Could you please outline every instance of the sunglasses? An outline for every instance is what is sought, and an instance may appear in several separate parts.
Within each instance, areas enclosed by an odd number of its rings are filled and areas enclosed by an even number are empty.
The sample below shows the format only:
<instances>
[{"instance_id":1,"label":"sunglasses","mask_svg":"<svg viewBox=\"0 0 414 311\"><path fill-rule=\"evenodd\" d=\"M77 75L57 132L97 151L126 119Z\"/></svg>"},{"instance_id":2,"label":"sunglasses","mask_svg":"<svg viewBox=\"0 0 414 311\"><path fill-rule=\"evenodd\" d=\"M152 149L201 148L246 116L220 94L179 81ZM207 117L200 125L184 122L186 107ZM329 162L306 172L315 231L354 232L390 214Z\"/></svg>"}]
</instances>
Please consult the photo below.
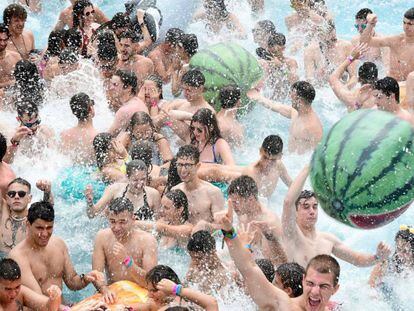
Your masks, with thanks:
<instances>
[{"instance_id":1,"label":"sunglasses","mask_svg":"<svg viewBox=\"0 0 414 311\"><path fill-rule=\"evenodd\" d=\"M40 124L41 122L41 120L39 119L35 121L30 123L30 122L28 123L24 122L21 120L20 120L22 124L28 128L31 128Z\"/></svg>"},{"instance_id":2,"label":"sunglasses","mask_svg":"<svg viewBox=\"0 0 414 311\"><path fill-rule=\"evenodd\" d=\"M198 133L200 134L204 131L203 130L202 128L198 128L193 126L190 126L190 131L193 132L194 132L196 129Z\"/></svg>"},{"instance_id":3,"label":"sunglasses","mask_svg":"<svg viewBox=\"0 0 414 311\"><path fill-rule=\"evenodd\" d=\"M7 191L7 195L11 198L13 198L17 195L15 194L18 194L19 198L22 198L26 196L27 192L23 191L10 191L8 193Z\"/></svg>"},{"instance_id":4,"label":"sunglasses","mask_svg":"<svg viewBox=\"0 0 414 311\"><path fill-rule=\"evenodd\" d=\"M91 16L90 15L95 13L95 11L93 10L88 12L87 12L83 15L87 16Z\"/></svg>"},{"instance_id":5,"label":"sunglasses","mask_svg":"<svg viewBox=\"0 0 414 311\"><path fill-rule=\"evenodd\" d=\"M358 29L362 29L362 30L366 29L367 25L368 24L354 24L354 26L358 31Z\"/></svg>"},{"instance_id":6,"label":"sunglasses","mask_svg":"<svg viewBox=\"0 0 414 311\"><path fill-rule=\"evenodd\" d=\"M410 232L408 233L414 234L414 228L410 226L406 225L400 225L399 230L404 231L406 230Z\"/></svg>"}]
</instances>

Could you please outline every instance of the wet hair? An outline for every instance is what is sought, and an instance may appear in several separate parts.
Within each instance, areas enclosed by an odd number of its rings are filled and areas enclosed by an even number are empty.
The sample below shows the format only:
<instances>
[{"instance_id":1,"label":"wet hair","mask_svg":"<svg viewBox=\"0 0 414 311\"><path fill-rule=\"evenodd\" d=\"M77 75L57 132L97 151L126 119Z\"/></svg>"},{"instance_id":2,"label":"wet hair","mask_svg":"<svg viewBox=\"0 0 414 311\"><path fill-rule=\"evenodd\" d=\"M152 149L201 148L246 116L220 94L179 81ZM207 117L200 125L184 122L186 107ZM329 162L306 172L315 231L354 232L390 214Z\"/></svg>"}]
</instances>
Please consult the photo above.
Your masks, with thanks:
<instances>
[{"instance_id":1,"label":"wet hair","mask_svg":"<svg viewBox=\"0 0 414 311\"><path fill-rule=\"evenodd\" d=\"M414 259L414 233L410 233L411 226L408 226L408 228L404 230L401 229L396 233L395 238L395 242L396 242L400 239L405 241L409 243L411 248L411 252ZM404 268L402 264L403 262L398 253L396 249L395 251L391 258L394 266L395 272L400 273L404 271Z\"/></svg>"},{"instance_id":2,"label":"wet hair","mask_svg":"<svg viewBox=\"0 0 414 311\"><path fill-rule=\"evenodd\" d=\"M152 168L153 147L152 143L146 140L141 140L139 141L135 141L131 147L129 153L132 160L140 160L144 162L147 167L151 170Z\"/></svg>"},{"instance_id":3,"label":"wet hair","mask_svg":"<svg viewBox=\"0 0 414 311\"><path fill-rule=\"evenodd\" d=\"M27 187L28 189L29 194L31 190L31 184L26 180L22 178L19 177L14 179L8 184L7 188L8 188L13 184L18 183L16 184L20 184Z\"/></svg>"},{"instance_id":4,"label":"wet hair","mask_svg":"<svg viewBox=\"0 0 414 311\"><path fill-rule=\"evenodd\" d=\"M93 141L93 145L95 153L97 165L99 169L102 169L110 148L111 147L112 135L108 133L100 133L95 136L95 137Z\"/></svg>"},{"instance_id":5,"label":"wet hair","mask_svg":"<svg viewBox=\"0 0 414 311\"><path fill-rule=\"evenodd\" d=\"M270 47L281 46L285 46L286 44L286 37L281 33L276 33L269 36L268 41L268 46Z\"/></svg>"},{"instance_id":6,"label":"wet hair","mask_svg":"<svg viewBox=\"0 0 414 311\"><path fill-rule=\"evenodd\" d=\"M7 151L7 141L5 137L1 132L0 134L0 162L2 162L5 155Z\"/></svg>"},{"instance_id":7,"label":"wet hair","mask_svg":"<svg viewBox=\"0 0 414 311\"><path fill-rule=\"evenodd\" d=\"M82 36L80 32L76 29L72 29L74 28L67 30L65 34L65 39L64 37L66 47L78 50L82 45Z\"/></svg>"},{"instance_id":8,"label":"wet hair","mask_svg":"<svg viewBox=\"0 0 414 311\"><path fill-rule=\"evenodd\" d=\"M116 215L126 211L132 214L134 210L134 206L132 202L127 198L123 197L120 197L113 199L109 204L108 208L109 212L110 212Z\"/></svg>"},{"instance_id":9,"label":"wet hair","mask_svg":"<svg viewBox=\"0 0 414 311\"><path fill-rule=\"evenodd\" d=\"M130 26L131 22L129 16L125 15L123 12L119 12L114 15L109 23L109 28L113 30L117 29L118 28L122 28Z\"/></svg>"},{"instance_id":10,"label":"wet hair","mask_svg":"<svg viewBox=\"0 0 414 311\"><path fill-rule=\"evenodd\" d=\"M372 14L374 12L370 9L368 8L364 8L360 10L356 13L355 18L356 19L366 20L368 14Z\"/></svg>"},{"instance_id":11,"label":"wet hair","mask_svg":"<svg viewBox=\"0 0 414 311\"><path fill-rule=\"evenodd\" d=\"M298 206L301 199L307 199L305 200L312 198L312 197L316 198L316 196L314 192L309 190L303 190L298 197L295 202L296 210L298 209Z\"/></svg>"},{"instance_id":12,"label":"wet hair","mask_svg":"<svg viewBox=\"0 0 414 311\"><path fill-rule=\"evenodd\" d=\"M38 105L28 100L26 100L17 104L16 109L17 109L17 113L19 117L23 117L25 113L26 114L29 116L31 116L38 115L39 113L38 109Z\"/></svg>"},{"instance_id":13,"label":"wet hair","mask_svg":"<svg viewBox=\"0 0 414 311\"><path fill-rule=\"evenodd\" d=\"M19 92L18 102L29 101L39 106L43 101L44 91L44 86L41 81L37 66L33 63L29 61L25 60L19 60L15 66L13 75L14 75L16 82L15 84L16 88Z\"/></svg>"},{"instance_id":14,"label":"wet hair","mask_svg":"<svg viewBox=\"0 0 414 311\"><path fill-rule=\"evenodd\" d=\"M258 197L258 188L256 183L252 177L246 175L242 175L231 182L228 189L228 195L238 195L243 198L248 198L252 196L257 199Z\"/></svg>"},{"instance_id":15,"label":"wet hair","mask_svg":"<svg viewBox=\"0 0 414 311\"><path fill-rule=\"evenodd\" d=\"M126 174L128 178L131 177L132 174L138 171L143 171L148 174L148 168L146 164L143 161L139 160L133 160L126 163Z\"/></svg>"},{"instance_id":16,"label":"wet hair","mask_svg":"<svg viewBox=\"0 0 414 311\"><path fill-rule=\"evenodd\" d=\"M196 121L197 122L203 125L207 128L206 134L206 138L207 142L205 143L210 143L212 146L216 143L218 139L222 138L218 123L216 116L213 111L207 108L201 108L194 114L190 123L190 129ZM196 144L196 140L193 131L190 130L190 136L192 144Z\"/></svg>"},{"instance_id":17,"label":"wet hair","mask_svg":"<svg viewBox=\"0 0 414 311\"><path fill-rule=\"evenodd\" d=\"M8 27L3 23L0 23L0 33L6 33L9 38L10 34Z\"/></svg>"},{"instance_id":18,"label":"wet hair","mask_svg":"<svg viewBox=\"0 0 414 311\"><path fill-rule=\"evenodd\" d=\"M64 40L66 32L66 30L59 30L57 31L51 31L48 38L48 43L46 53L48 57L55 56L59 56L60 53L63 45L65 44L65 40Z\"/></svg>"},{"instance_id":19,"label":"wet hair","mask_svg":"<svg viewBox=\"0 0 414 311\"><path fill-rule=\"evenodd\" d=\"M135 95L137 91L137 77L135 73L136 72L125 70L117 70L114 74L114 75L119 76L123 84L123 88L125 89L129 87L131 87L131 94Z\"/></svg>"},{"instance_id":20,"label":"wet hair","mask_svg":"<svg viewBox=\"0 0 414 311\"><path fill-rule=\"evenodd\" d=\"M296 92L297 96L304 100L307 104L311 104L315 98L316 94L314 87L309 82L303 81L299 81L294 83L290 88Z\"/></svg>"},{"instance_id":21,"label":"wet hair","mask_svg":"<svg viewBox=\"0 0 414 311\"><path fill-rule=\"evenodd\" d=\"M165 186L164 193L167 192L171 191L171 189L177 185L182 182L182 181L178 173L176 163L177 159L176 157L171 160L170 165L168 170L166 188Z\"/></svg>"},{"instance_id":22,"label":"wet hair","mask_svg":"<svg viewBox=\"0 0 414 311\"><path fill-rule=\"evenodd\" d=\"M46 201L40 201L32 204L28 210L27 220L31 225L38 219L45 220L43 221L49 222L53 222L55 217L54 209L53 206L50 202Z\"/></svg>"},{"instance_id":23,"label":"wet hair","mask_svg":"<svg viewBox=\"0 0 414 311\"><path fill-rule=\"evenodd\" d=\"M84 9L90 6L94 7L93 6L93 5L90 1L86 0L79 0L77 1L76 1L73 7L72 18L73 16L73 28L77 28L77 27L81 26L81 16L83 16L83 13Z\"/></svg>"},{"instance_id":24,"label":"wet hair","mask_svg":"<svg viewBox=\"0 0 414 311\"><path fill-rule=\"evenodd\" d=\"M229 15L230 14L227 9L226 4L225 6L224 0L204 0L203 6L207 12L207 15L210 16L210 15L215 19L221 20L225 20Z\"/></svg>"},{"instance_id":25,"label":"wet hair","mask_svg":"<svg viewBox=\"0 0 414 311\"><path fill-rule=\"evenodd\" d=\"M106 45L116 47L116 41L115 37L116 37L115 33L110 29L104 29L96 33L96 35L92 36L92 41L96 41L98 44L98 49L100 45L101 47L102 48L106 48Z\"/></svg>"},{"instance_id":26,"label":"wet hair","mask_svg":"<svg viewBox=\"0 0 414 311\"><path fill-rule=\"evenodd\" d=\"M332 273L333 277L333 286L336 286L338 284L340 275L340 266L336 259L330 255L322 254L323 255L318 255L311 259L307 266L305 270L306 271L305 275L306 275L309 269L310 268L311 268L315 270L319 273L325 274Z\"/></svg>"},{"instance_id":27,"label":"wet hair","mask_svg":"<svg viewBox=\"0 0 414 311\"><path fill-rule=\"evenodd\" d=\"M404 13L404 17L410 20L414 20L414 7L412 8L411 8Z\"/></svg>"},{"instance_id":28,"label":"wet hair","mask_svg":"<svg viewBox=\"0 0 414 311\"><path fill-rule=\"evenodd\" d=\"M388 97L391 97L393 94L398 104L400 101L400 88L398 82L394 78L390 77L386 77L384 78L376 81L374 85L374 89L380 91Z\"/></svg>"},{"instance_id":29,"label":"wet hair","mask_svg":"<svg viewBox=\"0 0 414 311\"><path fill-rule=\"evenodd\" d=\"M200 70L196 69L191 69L183 75L182 80L181 78L182 83L192 87L199 87L204 86L205 82L205 78L203 73Z\"/></svg>"},{"instance_id":30,"label":"wet hair","mask_svg":"<svg viewBox=\"0 0 414 311\"><path fill-rule=\"evenodd\" d=\"M174 271L173 269L168 266L164 265L156 265L156 266L151 269L151 270L147 272L145 279L148 284L152 284L152 285L155 289L157 285L162 279L166 279L170 280L176 284L181 284L181 282L178 276Z\"/></svg>"},{"instance_id":31,"label":"wet hair","mask_svg":"<svg viewBox=\"0 0 414 311\"><path fill-rule=\"evenodd\" d=\"M14 260L10 258L4 258L0 260L0 280L4 280L11 281L17 280L21 278L21 271L19 266L17 262Z\"/></svg>"},{"instance_id":32,"label":"wet hair","mask_svg":"<svg viewBox=\"0 0 414 311\"><path fill-rule=\"evenodd\" d=\"M272 283L275 275L275 268L271 261L268 259L263 259L265 258L261 259L256 259L255 261L259 268L260 268L267 279L268 281Z\"/></svg>"},{"instance_id":33,"label":"wet hair","mask_svg":"<svg viewBox=\"0 0 414 311\"><path fill-rule=\"evenodd\" d=\"M231 86L226 86L220 89L219 94L219 101L223 109L229 109L235 107L241 97L241 92L240 88L234 85L229 85Z\"/></svg>"},{"instance_id":34,"label":"wet hair","mask_svg":"<svg viewBox=\"0 0 414 311\"><path fill-rule=\"evenodd\" d=\"M362 86L363 85L368 84L372 85L377 81L378 77L378 69L375 63L369 62L365 62L359 67L358 74L358 78Z\"/></svg>"},{"instance_id":35,"label":"wet hair","mask_svg":"<svg viewBox=\"0 0 414 311\"><path fill-rule=\"evenodd\" d=\"M120 35L118 37L119 40L124 39L122 38L129 39L133 40L136 36L136 34L130 29L128 29L120 33Z\"/></svg>"},{"instance_id":36,"label":"wet hair","mask_svg":"<svg viewBox=\"0 0 414 311\"><path fill-rule=\"evenodd\" d=\"M155 127L152 121L152 119L149 115L148 113L140 111L136 112L132 115L132 116L129 123L128 130L131 134L132 135L133 128L138 125L150 125L150 126L153 130L155 133Z\"/></svg>"},{"instance_id":37,"label":"wet hair","mask_svg":"<svg viewBox=\"0 0 414 311\"><path fill-rule=\"evenodd\" d=\"M34 82L38 82L40 80L40 76L36 65L33 63L27 60L20 60L15 64L14 76L16 80L16 83L25 84L29 84Z\"/></svg>"},{"instance_id":38,"label":"wet hair","mask_svg":"<svg viewBox=\"0 0 414 311\"><path fill-rule=\"evenodd\" d=\"M165 38L165 42L175 47L181 45L182 45L183 36L186 34L180 29L178 28L170 28L166 33Z\"/></svg>"},{"instance_id":39,"label":"wet hair","mask_svg":"<svg viewBox=\"0 0 414 311\"><path fill-rule=\"evenodd\" d=\"M79 58L78 54L75 53L72 48L65 48L60 54L58 63L61 64L74 64L78 63L79 59Z\"/></svg>"},{"instance_id":40,"label":"wet hair","mask_svg":"<svg viewBox=\"0 0 414 311\"><path fill-rule=\"evenodd\" d=\"M269 20L262 20L257 22L257 25L260 29L260 31L268 35L272 35L272 34L276 33L276 28L273 22Z\"/></svg>"},{"instance_id":41,"label":"wet hair","mask_svg":"<svg viewBox=\"0 0 414 311\"><path fill-rule=\"evenodd\" d=\"M176 157L177 159L182 158L188 158L192 160L197 164L199 163L200 153L198 149L193 145L185 145L180 147L176 155Z\"/></svg>"},{"instance_id":42,"label":"wet hair","mask_svg":"<svg viewBox=\"0 0 414 311\"><path fill-rule=\"evenodd\" d=\"M158 89L160 93L160 97L159 98L160 100L163 99L163 82L162 78L158 75L154 74L152 74L148 76L143 80L146 81L151 81L155 83L157 88Z\"/></svg>"},{"instance_id":43,"label":"wet hair","mask_svg":"<svg viewBox=\"0 0 414 311\"><path fill-rule=\"evenodd\" d=\"M183 191L178 189L168 191L165 195L168 199L172 201L174 206L176 209L183 208L182 214L181 215L181 219L182 223L186 222L189 218L189 214L188 203L187 197Z\"/></svg>"},{"instance_id":44,"label":"wet hair","mask_svg":"<svg viewBox=\"0 0 414 311\"><path fill-rule=\"evenodd\" d=\"M284 288L291 288L293 297L299 297L303 292L302 280L305 273L305 269L297 263L291 262L293 263L283 263L276 269L276 273L280 278Z\"/></svg>"},{"instance_id":45,"label":"wet hair","mask_svg":"<svg viewBox=\"0 0 414 311\"><path fill-rule=\"evenodd\" d=\"M72 112L76 117L78 120L83 121L87 120L89 116L90 112L90 107L95 104L94 103L87 94L86 94L82 92L80 93L74 94L70 100L70 107Z\"/></svg>"},{"instance_id":46,"label":"wet hair","mask_svg":"<svg viewBox=\"0 0 414 311\"><path fill-rule=\"evenodd\" d=\"M97 54L100 61L113 61L118 57L118 53L115 44L113 44L109 42L103 42L99 41L98 46Z\"/></svg>"},{"instance_id":47,"label":"wet hair","mask_svg":"<svg viewBox=\"0 0 414 311\"><path fill-rule=\"evenodd\" d=\"M190 57L197 53L199 46L197 36L194 34L185 34L183 37L182 41L182 45L184 50L188 55Z\"/></svg>"},{"instance_id":48,"label":"wet hair","mask_svg":"<svg viewBox=\"0 0 414 311\"><path fill-rule=\"evenodd\" d=\"M216 245L214 237L207 231L203 230L202 230L195 232L190 238L187 245L187 250L190 252L194 252L201 253L205 254L212 253L216 250Z\"/></svg>"},{"instance_id":49,"label":"wet hair","mask_svg":"<svg viewBox=\"0 0 414 311\"><path fill-rule=\"evenodd\" d=\"M3 12L3 21L6 26L9 26L12 19L14 17L24 20L28 19L27 18L27 13L26 9L22 6L18 4L11 4L5 8Z\"/></svg>"},{"instance_id":50,"label":"wet hair","mask_svg":"<svg viewBox=\"0 0 414 311\"><path fill-rule=\"evenodd\" d=\"M266 152L266 154L272 155L276 155L280 154L283 150L283 142L279 135L268 135L264 140L262 144L261 149Z\"/></svg>"}]
</instances>

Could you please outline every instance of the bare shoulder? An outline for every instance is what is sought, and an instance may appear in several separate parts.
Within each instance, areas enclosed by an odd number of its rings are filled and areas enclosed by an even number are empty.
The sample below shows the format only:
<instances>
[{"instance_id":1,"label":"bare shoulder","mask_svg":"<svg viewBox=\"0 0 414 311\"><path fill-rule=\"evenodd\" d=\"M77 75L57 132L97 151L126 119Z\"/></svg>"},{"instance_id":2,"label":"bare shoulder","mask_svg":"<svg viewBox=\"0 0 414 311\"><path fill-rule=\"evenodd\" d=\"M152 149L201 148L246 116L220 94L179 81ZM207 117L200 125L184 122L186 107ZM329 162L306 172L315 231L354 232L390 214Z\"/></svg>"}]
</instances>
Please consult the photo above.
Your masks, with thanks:
<instances>
[{"instance_id":1,"label":"bare shoulder","mask_svg":"<svg viewBox=\"0 0 414 311\"><path fill-rule=\"evenodd\" d=\"M110 228L107 228L99 230L97 234L96 233L95 241L103 241L109 238L112 234L112 232Z\"/></svg>"},{"instance_id":2,"label":"bare shoulder","mask_svg":"<svg viewBox=\"0 0 414 311\"><path fill-rule=\"evenodd\" d=\"M10 63L16 62L20 60L21 58L20 54L19 54L15 51L10 50L6 50L6 61Z\"/></svg>"},{"instance_id":3,"label":"bare shoulder","mask_svg":"<svg viewBox=\"0 0 414 311\"><path fill-rule=\"evenodd\" d=\"M203 185L202 185L206 192L211 195L216 195L220 194L221 196L221 190L217 187L206 181L202 181Z\"/></svg>"},{"instance_id":4,"label":"bare shoulder","mask_svg":"<svg viewBox=\"0 0 414 311\"><path fill-rule=\"evenodd\" d=\"M333 243L336 243L340 241L338 237L333 234L332 233L319 231L318 234L320 238L321 239L326 240Z\"/></svg>"},{"instance_id":5,"label":"bare shoulder","mask_svg":"<svg viewBox=\"0 0 414 311\"><path fill-rule=\"evenodd\" d=\"M135 229L134 232L135 241L140 244L140 243L144 243L148 245L148 244L153 245L157 245L157 241L153 235L152 234L139 229Z\"/></svg>"},{"instance_id":6,"label":"bare shoulder","mask_svg":"<svg viewBox=\"0 0 414 311\"><path fill-rule=\"evenodd\" d=\"M158 190L155 189L151 187L147 186L145 186L145 190L147 194L152 195L159 195L159 194Z\"/></svg>"},{"instance_id":7,"label":"bare shoulder","mask_svg":"<svg viewBox=\"0 0 414 311\"><path fill-rule=\"evenodd\" d=\"M172 188L172 190L178 189L184 191L184 183L182 182Z\"/></svg>"}]
</instances>

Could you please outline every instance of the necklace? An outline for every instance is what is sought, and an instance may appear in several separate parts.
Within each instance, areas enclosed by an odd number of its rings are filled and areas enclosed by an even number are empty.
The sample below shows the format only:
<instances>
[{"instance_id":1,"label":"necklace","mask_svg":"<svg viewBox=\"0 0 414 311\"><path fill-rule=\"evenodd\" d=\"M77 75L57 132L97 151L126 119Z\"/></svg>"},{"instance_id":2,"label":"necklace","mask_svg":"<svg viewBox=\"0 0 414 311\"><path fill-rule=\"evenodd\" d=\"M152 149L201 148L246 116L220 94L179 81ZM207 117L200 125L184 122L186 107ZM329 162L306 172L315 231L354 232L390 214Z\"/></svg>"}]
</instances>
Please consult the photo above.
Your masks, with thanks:
<instances>
[{"instance_id":1,"label":"necklace","mask_svg":"<svg viewBox=\"0 0 414 311\"><path fill-rule=\"evenodd\" d=\"M23 54L19 48L17 46L11 36L10 38L11 40L18 53L19 53L23 60L24 58L25 60L25 56L27 53L27 48L25 42L24 37L25 36L21 35L24 47L25 53Z\"/></svg>"},{"instance_id":2,"label":"necklace","mask_svg":"<svg viewBox=\"0 0 414 311\"><path fill-rule=\"evenodd\" d=\"M20 218L12 215L10 216L13 221L17 222L21 222L27 219L27 216L21 217Z\"/></svg>"}]
</instances>

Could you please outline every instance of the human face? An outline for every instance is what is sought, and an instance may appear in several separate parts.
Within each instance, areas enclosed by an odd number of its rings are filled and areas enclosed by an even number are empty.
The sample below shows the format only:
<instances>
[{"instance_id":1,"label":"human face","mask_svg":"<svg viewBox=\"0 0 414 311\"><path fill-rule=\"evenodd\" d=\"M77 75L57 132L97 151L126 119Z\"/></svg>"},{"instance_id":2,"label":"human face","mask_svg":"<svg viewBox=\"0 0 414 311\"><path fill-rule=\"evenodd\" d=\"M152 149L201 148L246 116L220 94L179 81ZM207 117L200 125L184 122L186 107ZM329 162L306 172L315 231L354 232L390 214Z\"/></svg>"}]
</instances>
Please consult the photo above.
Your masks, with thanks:
<instances>
[{"instance_id":1,"label":"human face","mask_svg":"<svg viewBox=\"0 0 414 311\"><path fill-rule=\"evenodd\" d=\"M330 297L338 290L339 286L338 283L335 287L333 284L333 273L320 273L311 267L307 271L302 283L303 287L303 294L305 301L305 310L310 311L320 311L325 310L326 305L329 301Z\"/></svg>"},{"instance_id":2,"label":"human face","mask_svg":"<svg viewBox=\"0 0 414 311\"><path fill-rule=\"evenodd\" d=\"M133 51L132 40L129 38L121 38L120 42L119 40L120 46L121 59L124 61L128 60L133 53Z\"/></svg>"},{"instance_id":3,"label":"human face","mask_svg":"<svg viewBox=\"0 0 414 311\"><path fill-rule=\"evenodd\" d=\"M200 164L200 163L196 164L194 160L195 159L187 158L178 158L176 163L177 169L177 171L179 176L183 182L188 182L192 180L196 177L197 177L197 170Z\"/></svg>"},{"instance_id":4,"label":"human face","mask_svg":"<svg viewBox=\"0 0 414 311\"><path fill-rule=\"evenodd\" d=\"M150 80L145 80L143 84L140 89L139 96L142 99L146 102L148 103L152 98L159 98L161 97L161 93L157 86L157 85L154 81Z\"/></svg>"},{"instance_id":5,"label":"human face","mask_svg":"<svg viewBox=\"0 0 414 311\"><path fill-rule=\"evenodd\" d=\"M85 23L91 24L94 20L94 14L95 12L93 6L89 6L85 8L83 12L83 18Z\"/></svg>"},{"instance_id":6,"label":"human face","mask_svg":"<svg viewBox=\"0 0 414 311\"><path fill-rule=\"evenodd\" d=\"M99 68L102 74L105 78L107 78L111 77L116 69L116 66L118 62L118 58L116 56L116 58L110 61L102 60L99 61Z\"/></svg>"},{"instance_id":7,"label":"human face","mask_svg":"<svg viewBox=\"0 0 414 311\"><path fill-rule=\"evenodd\" d=\"M121 240L129 235L132 229L133 220L132 213L131 213L127 211L123 211L123 212L117 214L110 212L108 215L108 219L110 226L111 229L114 235L117 240Z\"/></svg>"},{"instance_id":8,"label":"human face","mask_svg":"<svg viewBox=\"0 0 414 311\"><path fill-rule=\"evenodd\" d=\"M7 33L2 32L1 34L0 32L0 52L3 52L6 48L8 44L9 36L8 37Z\"/></svg>"},{"instance_id":9,"label":"human face","mask_svg":"<svg viewBox=\"0 0 414 311\"><path fill-rule=\"evenodd\" d=\"M152 283L149 283L147 289L148 287L148 297L159 303L163 303L164 301L168 296L163 291L159 290L152 285Z\"/></svg>"},{"instance_id":10,"label":"human face","mask_svg":"<svg viewBox=\"0 0 414 311\"><path fill-rule=\"evenodd\" d=\"M16 119L20 122L21 126L24 126L28 128L33 132L29 135L31 135L35 134L38 128L41 121L38 115L39 114L34 114L30 115L26 113Z\"/></svg>"},{"instance_id":11,"label":"human face","mask_svg":"<svg viewBox=\"0 0 414 311\"><path fill-rule=\"evenodd\" d=\"M125 91L123 84L120 77L116 75L113 75L110 80L109 87L109 92L111 96L119 97L124 95Z\"/></svg>"},{"instance_id":12,"label":"human face","mask_svg":"<svg viewBox=\"0 0 414 311\"><path fill-rule=\"evenodd\" d=\"M413 251L411 247L411 243L402 238L398 238L396 241L396 251L399 257L403 262L403 263L414 266L414 256Z\"/></svg>"},{"instance_id":13,"label":"human face","mask_svg":"<svg viewBox=\"0 0 414 311\"><path fill-rule=\"evenodd\" d=\"M367 26L367 20L363 19L356 19L355 22L354 26L359 33L362 34L366 28Z\"/></svg>"},{"instance_id":14,"label":"human face","mask_svg":"<svg viewBox=\"0 0 414 311\"><path fill-rule=\"evenodd\" d=\"M18 17L12 17L9 24L9 31L12 33L19 35L21 35L23 32L26 20Z\"/></svg>"},{"instance_id":15,"label":"human face","mask_svg":"<svg viewBox=\"0 0 414 311\"><path fill-rule=\"evenodd\" d=\"M375 105L381 110L388 111L386 110L390 109L390 104L391 98L379 90L374 90L373 93L373 95L375 99Z\"/></svg>"},{"instance_id":16,"label":"human face","mask_svg":"<svg viewBox=\"0 0 414 311\"><path fill-rule=\"evenodd\" d=\"M29 223L29 235L33 239L34 243L41 247L46 247L53 232L53 230L54 222L49 222L41 219L37 219L30 225Z\"/></svg>"},{"instance_id":17,"label":"human face","mask_svg":"<svg viewBox=\"0 0 414 311\"><path fill-rule=\"evenodd\" d=\"M21 277L20 279L14 280L10 280L0 279L0 302L4 303L5 304L9 304L13 302L16 299L20 292L21 284Z\"/></svg>"},{"instance_id":18,"label":"human face","mask_svg":"<svg viewBox=\"0 0 414 311\"><path fill-rule=\"evenodd\" d=\"M255 43L260 45L262 46L266 46L267 44L266 40L268 37L264 32L257 24L252 30L253 38Z\"/></svg>"},{"instance_id":19,"label":"human face","mask_svg":"<svg viewBox=\"0 0 414 311\"><path fill-rule=\"evenodd\" d=\"M177 209L174 205L172 200L171 200L165 196L163 196L161 200L160 216L166 220L174 221L179 219L181 215L181 209Z\"/></svg>"},{"instance_id":20,"label":"human face","mask_svg":"<svg viewBox=\"0 0 414 311\"><path fill-rule=\"evenodd\" d=\"M153 137L154 133L154 131L150 124L141 124L139 125L135 125L133 128L132 133L133 137L137 139L138 140L147 140L151 141Z\"/></svg>"},{"instance_id":21,"label":"human face","mask_svg":"<svg viewBox=\"0 0 414 311\"><path fill-rule=\"evenodd\" d=\"M134 171L130 177L129 178L129 183L132 189L142 190L146 184L147 182L147 172L145 171Z\"/></svg>"},{"instance_id":22,"label":"human face","mask_svg":"<svg viewBox=\"0 0 414 311\"><path fill-rule=\"evenodd\" d=\"M17 213L19 213L25 210L30 202L32 197L30 193L29 192L29 188L26 186L19 183L13 183L8 187L7 191L6 202L8 207L13 211Z\"/></svg>"},{"instance_id":23,"label":"human face","mask_svg":"<svg viewBox=\"0 0 414 311\"><path fill-rule=\"evenodd\" d=\"M312 198L304 199L306 198L301 199L298 203L297 212L297 223L305 227L311 227L315 226L316 223L318 218L318 203L315 197L310 197Z\"/></svg>"},{"instance_id":24,"label":"human face","mask_svg":"<svg viewBox=\"0 0 414 311\"><path fill-rule=\"evenodd\" d=\"M203 95L204 89L204 87L195 87L184 84L183 83L182 88L184 93L184 97L190 102L200 99Z\"/></svg>"},{"instance_id":25,"label":"human face","mask_svg":"<svg viewBox=\"0 0 414 311\"><path fill-rule=\"evenodd\" d=\"M230 198L234 210L239 217L242 215L246 214L246 213L252 205L252 198L248 197L249 198L245 198L237 194L232 194L230 195L229 196L229 200Z\"/></svg>"},{"instance_id":26,"label":"human face","mask_svg":"<svg viewBox=\"0 0 414 311\"><path fill-rule=\"evenodd\" d=\"M272 166L276 164L278 160L280 160L282 156L282 153L280 153L276 155L271 155L266 152L262 149L260 149L260 154L261 158L260 161L266 166Z\"/></svg>"},{"instance_id":27,"label":"human face","mask_svg":"<svg viewBox=\"0 0 414 311\"><path fill-rule=\"evenodd\" d=\"M190 130L193 134L197 142L203 142L207 140L207 127L204 125L198 122L193 122L191 125Z\"/></svg>"},{"instance_id":28,"label":"human face","mask_svg":"<svg viewBox=\"0 0 414 311\"><path fill-rule=\"evenodd\" d=\"M403 29L406 35L411 36L413 36L414 34L414 20L409 20L411 19L404 18L403 21Z\"/></svg>"}]
</instances>

